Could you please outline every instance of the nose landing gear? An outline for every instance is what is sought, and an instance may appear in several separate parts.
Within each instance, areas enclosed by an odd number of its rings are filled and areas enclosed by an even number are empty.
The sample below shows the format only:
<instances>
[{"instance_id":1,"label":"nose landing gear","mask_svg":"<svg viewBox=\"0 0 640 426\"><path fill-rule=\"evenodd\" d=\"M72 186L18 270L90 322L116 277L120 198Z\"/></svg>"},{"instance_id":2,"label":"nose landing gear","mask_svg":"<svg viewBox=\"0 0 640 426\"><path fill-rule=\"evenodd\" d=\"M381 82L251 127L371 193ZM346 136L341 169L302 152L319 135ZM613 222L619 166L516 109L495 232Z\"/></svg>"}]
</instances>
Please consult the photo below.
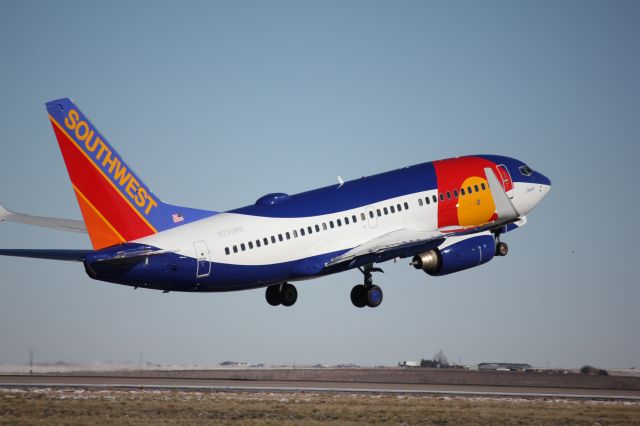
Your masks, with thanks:
<instances>
[{"instance_id":1,"label":"nose landing gear","mask_svg":"<svg viewBox=\"0 0 640 426\"><path fill-rule=\"evenodd\" d=\"M383 293L380 287L373 284L372 273L375 272L385 272L379 268L374 268L371 264L359 269L364 275L364 284L360 284L353 287L351 293L351 301L354 306L361 308L366 306L374 308L380 305L383 299Z\"/></svg>"},{"instance_id":2,"label":"nose landing gear","mask_svg":"<svg viewBox=\"0 0 640 426\"><path fill-rule=\"evenodd\" d=\"M508 253L509 249L507 244L503 242L498 242L496 245L496 250L495 255L498 256L506 256Z\"/></svg>"}]
</instances>

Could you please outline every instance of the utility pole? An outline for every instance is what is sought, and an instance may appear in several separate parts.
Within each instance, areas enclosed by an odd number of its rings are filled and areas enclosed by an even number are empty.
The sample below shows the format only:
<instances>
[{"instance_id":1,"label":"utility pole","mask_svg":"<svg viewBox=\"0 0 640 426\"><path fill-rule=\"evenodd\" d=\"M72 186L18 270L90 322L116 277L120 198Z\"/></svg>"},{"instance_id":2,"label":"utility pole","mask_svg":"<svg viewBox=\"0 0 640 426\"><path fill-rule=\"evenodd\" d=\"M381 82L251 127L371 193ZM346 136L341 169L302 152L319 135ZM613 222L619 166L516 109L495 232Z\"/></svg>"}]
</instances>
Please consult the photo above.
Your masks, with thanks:
<instances>
[{"instance_id":1,"label":"utility pole","mask_svg":"<svg viewBox=\"0 0 640 426\"><path fill-rule=\"evenodd\" d=\"M29 365L30 369L29 374L32 374L33 370L34 351L31 347L29 350Z\"/></svg>"}]
</instances>

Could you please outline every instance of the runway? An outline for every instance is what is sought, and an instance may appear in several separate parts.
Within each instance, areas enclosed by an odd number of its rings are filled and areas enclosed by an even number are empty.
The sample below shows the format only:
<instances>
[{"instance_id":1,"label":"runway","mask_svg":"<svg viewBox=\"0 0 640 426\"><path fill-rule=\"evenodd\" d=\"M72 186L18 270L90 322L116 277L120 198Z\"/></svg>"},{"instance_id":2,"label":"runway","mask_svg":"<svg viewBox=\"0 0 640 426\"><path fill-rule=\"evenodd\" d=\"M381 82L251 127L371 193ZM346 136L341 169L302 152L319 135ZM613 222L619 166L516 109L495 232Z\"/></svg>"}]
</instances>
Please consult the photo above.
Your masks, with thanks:
<instances>
[{"instance_id":1,"label":"runway","mask_svg":"<svg viewBox=\"0 0 640 426\"><path fill-rule=\"evenodd\" d=\"M640 391L634 391L599 389L582 389L531 387L421 384L338 382L306 381L271 381L176 378L89 376L14 375L0 375L0 388L54 388L168 390L198 391L207 392L307 392L377 394L439 395L514 398L562 398L567 399L640 401Z\"/></svg>"}]
</instances>

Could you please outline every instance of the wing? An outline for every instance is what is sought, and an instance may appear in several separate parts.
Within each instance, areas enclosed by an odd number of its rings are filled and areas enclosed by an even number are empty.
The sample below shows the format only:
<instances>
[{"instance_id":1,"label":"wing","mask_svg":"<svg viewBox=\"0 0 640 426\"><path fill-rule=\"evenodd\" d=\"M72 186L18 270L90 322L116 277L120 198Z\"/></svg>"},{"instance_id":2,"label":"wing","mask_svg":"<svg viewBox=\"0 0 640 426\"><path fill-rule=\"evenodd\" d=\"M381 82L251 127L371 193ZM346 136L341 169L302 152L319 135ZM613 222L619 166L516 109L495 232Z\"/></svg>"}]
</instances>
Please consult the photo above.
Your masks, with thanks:
<instances>
[{"instance_id":1,"label":"wing","mask_svg":"<svg viewBox=\"0 0 640 426\"><path fill-rule=\"evenodd\" d=\"M377 263L399 257L401 258L406 257L435 248L443 242L445 238L438 232L429 232L407 229L401 229L380 236L366 242L350 250L345 253L330 260L325 266L329 267L344 263L348 263L348 267L355 267L373 263Z\"/></svg>"},{"instance_id":2,"label":"wing","mask_svg":"<svg viewBox=\"0 0 640 426\"><path fill-rule=\"evenodd\" d=\"M73 232L85 233L87 232L85 223L79 220L75 220L36 216L22 213L18 213L11 211L0 205L0 221L8 221L31 225L56 229Z\"/></svg>"},{"instance_id":3,"label":"wing","mask_svg":"<svg viewBox=\"0 0 640 426\"><path fill-rule=\"evenodd\" d=\"M522 226L526 222L526 218L520 215L509 199L501 183L491 168L485 168L485 173L496 209L496 220L480 226L466 227L446 227L431 231L422 231L411 229L402 229L390 232L368 241L330 260L325 266L330 267L340 264L347 263L349 267L353 267L382 262L390 259L408 257L438 247L447 237L473 234L502 228L506 231L508 225Z\"/></svg>"}]
</instances>

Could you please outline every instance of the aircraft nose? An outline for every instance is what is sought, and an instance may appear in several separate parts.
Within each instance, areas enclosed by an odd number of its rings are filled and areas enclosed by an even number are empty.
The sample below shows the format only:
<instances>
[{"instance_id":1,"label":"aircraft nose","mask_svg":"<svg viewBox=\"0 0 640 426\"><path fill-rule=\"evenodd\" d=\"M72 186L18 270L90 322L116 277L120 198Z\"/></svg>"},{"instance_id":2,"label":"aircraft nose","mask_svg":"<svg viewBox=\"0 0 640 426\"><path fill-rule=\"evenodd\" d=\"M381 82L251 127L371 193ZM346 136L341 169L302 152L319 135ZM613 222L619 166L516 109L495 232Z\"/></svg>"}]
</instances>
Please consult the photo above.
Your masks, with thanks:
<instances>
[{"instance_id":1,"label":"aircraft nose","mask_svg":"<svg viewBox=\"0 0 640 426\"><path fill-rule=\"evenodd\" d=\"M536 179L539 184L545 185L549 187L551 187L551 182L549 178L544 175L540 173L537 173L537 179Z\"/></svg>"}]
</instances>

